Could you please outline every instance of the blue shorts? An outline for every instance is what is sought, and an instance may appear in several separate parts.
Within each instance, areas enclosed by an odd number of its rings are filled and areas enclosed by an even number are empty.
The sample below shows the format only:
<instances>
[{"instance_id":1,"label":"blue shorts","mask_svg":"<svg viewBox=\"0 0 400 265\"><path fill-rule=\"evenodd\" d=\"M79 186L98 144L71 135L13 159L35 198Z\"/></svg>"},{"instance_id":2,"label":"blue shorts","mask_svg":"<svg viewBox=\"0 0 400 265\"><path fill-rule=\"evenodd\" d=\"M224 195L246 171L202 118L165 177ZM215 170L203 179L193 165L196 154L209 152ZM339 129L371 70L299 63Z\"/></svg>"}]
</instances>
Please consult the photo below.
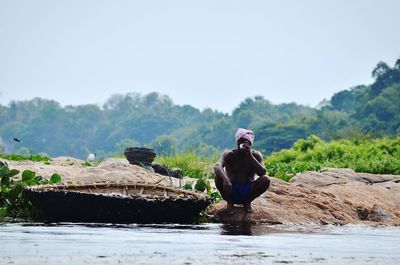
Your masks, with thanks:
<instances>
[{"instance_id":1,"label":"blue shorts","mask_svg":"<svg viewBox=\"0 0 400 265\"><path fill-rule=\"evenodd\" d=\"M247 203L250 196L251 190L253 186L253 183L251 182L244 184L232 184L231 197L233 203L236 204L242 204Z\"/></svg>"}]
</instances>

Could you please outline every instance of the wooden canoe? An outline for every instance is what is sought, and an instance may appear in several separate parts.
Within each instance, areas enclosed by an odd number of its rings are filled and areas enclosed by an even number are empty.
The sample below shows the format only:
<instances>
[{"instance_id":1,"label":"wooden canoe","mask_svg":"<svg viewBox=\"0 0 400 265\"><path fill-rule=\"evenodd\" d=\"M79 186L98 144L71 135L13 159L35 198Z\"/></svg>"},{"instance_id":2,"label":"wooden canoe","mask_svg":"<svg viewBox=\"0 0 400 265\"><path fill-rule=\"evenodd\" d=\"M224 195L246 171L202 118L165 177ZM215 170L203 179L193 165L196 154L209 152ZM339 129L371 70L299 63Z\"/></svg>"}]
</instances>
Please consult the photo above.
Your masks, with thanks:
<instances>
[{"instance_id":1,"label":"wooden canoe","mask_svg":"<svg viewBox=\"0 0 400 265\"><path fill-rule=\"evenodd\" d=\"M25 189L25 193L33 205L41 211L47 220L54 222L89 222L112 223L189 223L195 222L198 218L200 213L210 205L212 201L210 197L203 193L171 187L161 186L156 184L136 183L122 184L94 183L92 184L70 185L48 185L32 186Z\"/></svg>"}]
</instances>

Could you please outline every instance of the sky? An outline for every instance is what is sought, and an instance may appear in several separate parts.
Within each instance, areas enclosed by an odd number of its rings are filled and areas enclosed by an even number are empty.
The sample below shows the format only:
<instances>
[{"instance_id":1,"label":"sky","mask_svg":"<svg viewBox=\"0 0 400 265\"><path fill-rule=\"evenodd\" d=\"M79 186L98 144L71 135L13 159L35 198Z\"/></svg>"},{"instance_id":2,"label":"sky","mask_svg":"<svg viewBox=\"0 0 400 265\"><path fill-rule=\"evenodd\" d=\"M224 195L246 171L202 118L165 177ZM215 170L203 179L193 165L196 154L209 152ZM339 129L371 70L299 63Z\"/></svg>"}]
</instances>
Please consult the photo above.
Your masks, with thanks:
<instances>
[{"instance_id":1,"label":"sky","mask_svg":"<svg viewBox=\"0 0 400 265\"><path fill-rule=\"evenodd\" d=\"M210 108L229 113L245 98L260 95L276 104L294 102L313 107L336 92L358 85L373 83L371 72L379 61L386 61L391 67L400 56L400 1L396 0L330 0L225 1L221 0L181 1L152 0L140 1L129 0L107 1L96 0L40 1L0 0L0 103L6 105L13 100L27 100L38 97L56 100L63 105L102 104L113 94L125 94L131 92L146 94L154 91L170 96L177 105L189 104L201 109Z\"/></svg>"}]
</instances>

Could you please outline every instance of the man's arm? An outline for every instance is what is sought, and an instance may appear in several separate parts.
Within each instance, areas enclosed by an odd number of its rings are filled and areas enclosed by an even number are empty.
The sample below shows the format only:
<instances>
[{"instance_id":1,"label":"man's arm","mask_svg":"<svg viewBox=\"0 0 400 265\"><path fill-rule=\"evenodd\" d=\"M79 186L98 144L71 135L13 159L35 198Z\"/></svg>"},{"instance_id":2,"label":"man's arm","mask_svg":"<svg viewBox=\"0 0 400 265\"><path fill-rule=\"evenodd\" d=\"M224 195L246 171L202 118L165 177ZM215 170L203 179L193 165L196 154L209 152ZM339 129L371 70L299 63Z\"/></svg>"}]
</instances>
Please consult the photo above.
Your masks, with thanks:
<instances>
[{"instance_id":1,"label":"man's arm","mask_svg":"<svg viewBox=\"0 0 400 265\"><path fill-rule=\"evenodd\" d=\"M257 175L262 176L266 174L266 170L264 166L263 159L263 157L261 153L255 150L254 155L252 151L251 154L252 158L252 164L254 168Z\"/></svg>"},{"instance_id":2,"label":"man's arm","mask_svg":"<svg viewBox=\"0 0 400 265\"><path fill-rule=\"evenodd\" d=\"M216 178L222 179L223 183L223 191L228 194L230 193L232 184L231 184L230 180L226 174L225 170L224 169L226 162L227 159L231 152L232 151L225 151L221 158L220 158L214 166L214 171L216 175Z\"/></svg>"},{"instance_id":3,"label":"man's arm","mask_svg":"<svg viewBox=\"0 0 400 265\"><path fill-rule=\"evenodd\" d=\"M260 176L262 176L266 174L266 170L263 164L263 157L261 153L257 151L254 150L254 155L253 153L250 144L246 143L244 143L244 150L246 151L250 158L250 161L253 167L256 174Z\"/></svg>"}]
</instances>

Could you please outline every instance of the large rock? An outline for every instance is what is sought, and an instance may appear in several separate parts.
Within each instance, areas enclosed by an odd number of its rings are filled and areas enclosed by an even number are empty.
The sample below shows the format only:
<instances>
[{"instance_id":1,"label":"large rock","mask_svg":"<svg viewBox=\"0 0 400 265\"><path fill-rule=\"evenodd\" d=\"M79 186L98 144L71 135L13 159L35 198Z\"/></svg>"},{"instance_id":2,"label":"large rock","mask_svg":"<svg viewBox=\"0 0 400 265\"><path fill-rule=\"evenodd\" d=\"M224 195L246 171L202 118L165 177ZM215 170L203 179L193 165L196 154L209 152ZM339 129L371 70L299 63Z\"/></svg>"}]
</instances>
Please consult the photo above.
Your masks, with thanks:
<instances>
[{"instance_id":1,"label":"large rock","mask_svg":"<svg viewBox=\"0 0 400 265\"><path fill-rule=\"evenodd\" d=\"M222 201L212 206L208 212L214 221L221 222L240 222L286 224L342 224L366 222L393 225L400 225L400 176L388 175L378 175L362 173L356 173L350 169L330 169L324 172L305 172L293 178L291 182L286 182L271 177L271 186L269 190L253 202L253 213L247 214L242 207L235 207L233 213L225 210L226 203Z\"/></svg>"}]
</instances>

